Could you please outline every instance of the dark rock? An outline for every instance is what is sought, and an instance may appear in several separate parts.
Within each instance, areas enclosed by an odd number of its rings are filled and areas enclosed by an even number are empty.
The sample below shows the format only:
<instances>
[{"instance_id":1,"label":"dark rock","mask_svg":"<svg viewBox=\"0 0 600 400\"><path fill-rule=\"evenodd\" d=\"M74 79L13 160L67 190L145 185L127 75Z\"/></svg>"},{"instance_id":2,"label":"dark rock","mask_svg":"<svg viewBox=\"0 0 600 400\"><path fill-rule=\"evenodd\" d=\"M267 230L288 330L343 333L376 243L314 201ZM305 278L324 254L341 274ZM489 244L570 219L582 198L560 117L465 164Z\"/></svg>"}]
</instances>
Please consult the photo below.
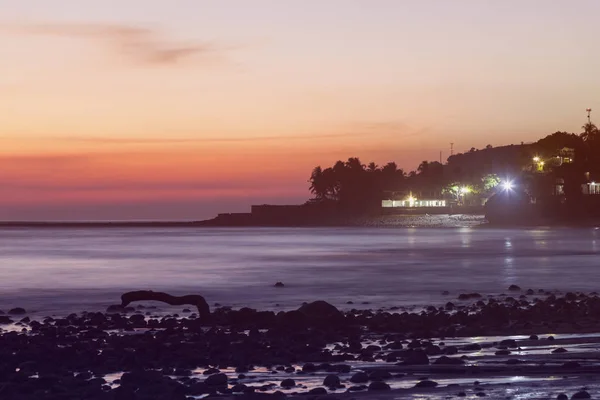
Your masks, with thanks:
<instances>
[{"instance_id":1,"label":"dark rock","mask_svg":"<svg viewBox=\"0 0 600 400\"><path fill-rule=\"evenodd\" d=\"M282 282L276 282L274 286L274 287L281 288L285 286Z\"/></svg>"},{"instance_id":2,"label":"dark rock","mask_svg":"<svg viewBox=\"0 0 600 400\"><path fill-rule=\"evenodd\" d=\"M589 399L591 398L590 394L586 391L581 391L577 392L571 396L571 399Z\"/></svg>"},{"instance_id":3,"label":"dark rock","mask_svg":"<svg viewBox=\"0 0 600 400\"><path fill-rule=\"evenodd\" d=\"M369 375L369 380L374 381L381 381L392 378L392 374L387 371L383 370L374 370L376 371L372 371Z\"/></svg>"},{"instance_id":4,"label":"dark rock","mask_svg":"<svg viewBox=\"0 0 600 400\"><path fill-rule=\"evenodd\" d=\"M13 320L6 316L0 316L0 324L10 324L14 322Z\"/></svg>"},{"instance_id":5,"label":"dark rock","mask_svg":"<svg viewBox=\"0 0 600 400\"><path fill-rule=\"evenodd\" d=\"M219 374L214 374L210 375L205 379L204 383L209 386L223 386L227 385L228 381L228 379L227 375L222 373L217 373Z\"/></svg>"},{"instance_id":6,"label":"dark rock","mask_svg":"<svg viewBox=\"0 0 600 400\"><path fill-rule=\"evenodd\" d=\"M499 344L501 346L505 346L511 348L516 348L517 346L517 344L515 340L513 339L504 339L506 340L502 340Z\"/></svg>"},{"instance_id":7,"label":"dark rock","mask_svg":"<svg viewBox=\"0 0 600 400\"><path fill-rule=\"evenodd\" d=\"M372 382L368 387L368 390L371 391L382 391L391 390L391 388L387 383L380 381L374 381L376 382Z\"/></svg>"},{"instance_id":8,"label":"dark rock","mask_svg":"<svg viewBox=\"0 0 600 400\"><path fill-rule=\"evenodd\" d=\"M9 315L23 315L27 313L25 309L20 307L15 307L17 308L10 309L8 312Z\"/></svg>"},{"instance_id":9,"label":"dark rock","mask_svg":"<svg viewBox=\"0 0 600 400\"><path fill-rule=\"evenodd\" d=\"M247 388L248 387L244 384L241 384L239 383L235 385L230 390L234 393L239 393L244 392Z\"/></svg>"},{"instance_id":10,"label":"dark rock","mask_svg":"<svg viewBox=\"0 0 600 400\"><path fill-rule=\"evenodd\" d=\"M296 386L295 380L287 378L289 379L284 379L280 384L281 387L284 388L291 388Z\"/></svg>"},{"instance_id":11,"label":"dark rock","mask_svg":"<svg viewBox=\"0 0 600 400\"><path fill-rule=\"evenodd\" d=\"M369 381L369 378L367 374L363 372L357 372L350 378L350 382L355 383L365 383Z\"/></svg>"},{"instance_id":12,"label":"dark rock","mask_svg":"<svg viewBox=\"0 0 600 400\"><path fill-rule=\"evenodd\" d=\"M476 392L476 396L481 397L485 397L488 395L484 392L483 392L479 391L481 392Z\"/></svg>"},{"instance_id":13,"label":"dark rock","mask_svg":"<svg viewBox=\"0 0 600 400\"><path fill-rule=\"evenodd\" d=\"M121 313L125 312L125 309L119 304L114 304L116 305L111 305L107 307L106 312L109 313Z\"/></svg>"},{"instance_id":14,"label":"dark rock","mask_svg":"<svg viewBox=\"0 0 600 400\"><path fill-rule=\"evenodd\" d=\"M220 370L215 368L209 368L203 372L203 375L209 375L216 374L220 372Z\"/></svg>"},{"instance_id":15,"label":"dark rock","mask_svg":"<svg viewBox=\"0 0 600 400\"><path fill-rule=\"evenodd\" d=\"M352 386L349 388L348 389L349 392L353 392L365 390L367 389L367 386L365 385L358 385L356 386Z\"/></svg>"},{"instance_id":16,"label":"dark rock","mask_svg":"<svg viewBox=\"0 0 600 400\"><path fill-rule=\"evenodd\" d=\"M466 345L462 347L462 350L469 351L478 351L482 349L481 345L480 345L476 343L471 343L473 344Z\"/></svg>"},{"instance_id":17,"label":"dark rock","mask_svg":"<svg viewBox=\"0 0 600 400\"><path fill-rule=\"evenodd\" d=\"M511 351L509 350L499 350L495 352L495 355L501 356L510 355L511 353Z\"/></svg>"},{"instance_id":18,"label":"dark rock","mask_svg":"<svg viewBox=\"0 0 600 400\"><path fill-rule=\"evenodd\" d=\"M554 336L549 336L548 335L547 340L551 341L555 340Z\"/></svg>"},{"instance_id":19,"label":"dark rock","mask_svg":"<svg viewBox=\"0 0 600 400\"><path fill-rule=\"evenodd\" d=\"M456 395L459 397L466 397L466 393L464 392L460 392Z\"/></svg>"},{"instance_id":20,"label":"dark rock","mask_svg":"<svg viewBox=\"0 0 600 400\"><path fill-rule=\"evenodd\" d=\"M564 348L560 347L552 351L552 353L564 353L568 352L568 350Z\"/></svg>"},{"instance_id":21,"label":"dark rock","mask_svg":"<svg viewBox=\"0 0 600 400\"><path fill-rule=\"evenodd\" d=\"M429 359L426 353L420 350L413 350L413 351L407 354L403 362L402 361L402 365L428 365L429 363Z\"/></svg>"},{"instance_id":22,"label":"dark rock","mask_svg":"<svg viewBox=\"0 0 600 400\"><path fill-rule=\"evenodd\" d=\"M510 291L519 291L522 289L518 286L513 284L514 285L510 285L508 289Z\"/></svg>"},{"instance_id":23,"label":"dark rock","mask_svg":"<svg viewBox=\"0 0 600 400\"><path fill-rule=\"evenodd\" d=\"M532 335L528 338L531 340L537 340L540 338L536 335Z\"/></svg>"},{"instance_id":24,"label":"dark rock","mask_svg":"<svg viewBox=\"0 0 600 400\"><path fill-rule=\"evenodd\" d=\"M481 294L477 293L463 293L458 296L458 300L466 300L480 298L482 297Z\"/></svg>"},{"instance_id":25,"label":"dark rock","mask_svg":"<svg viewBox=\"0 0 600 400\"><path fill-rule=\"evenodd\" d=\"M298 311L306 316L311 318L324 319L339 319L343 318L343 314L334 306L324 301L320 300L314 302L308 303L301 306L297 311Z\"/></svg>"},{"instance_id":26,"label":"dark rock","mask_svg":"<svg viewBox=\"0 0 600 400\"><path fill-rule=\"evenodd\" d=\"M507 365L516 365L521 363L522 362L518 359L508 359L506 362Z\"/></svg>"},{"instance_id":27,"label":"dark rock","mask_svg":"<svg viewBox=\"0 0 600 400\"><path fill-rule=\"evenodd\" d=\"M439 365L461 365L465 363L463 359L444 356L442 356L435 361L434 364Z\"/></svg>"},{"instance_id":28,"label":"dark rock","mask_svg":"<svg viewBox=\"0 0 600 400\"><path fill-rule=\"evenodd\" d=\"M568 400L568 396L566 394L562 393L561 393L557 395L556 399L559 400Z\"/></svg>"},{"instance_id":29,"label":"dark rock","mask_svg":"<svg viewBox=\"0 0 600 400\"><path fill-rule=\"evenodd\" d=\"M310 390L309 390L308 394L311 395L327 395L327 393L328 393L326 389L321 387L317 387Z\"/></svg>"},{"instance_id":30,"label":"dark rock","mask_svg":"<svg viewBox=\"0 0 600 400\"><path fill-rule=\"evenodd\" d=\"M330 388L338 388L341 384L339 376L331 374L326 376L323 382L323 386Z\"/></svg>"},{"instance_id":31,"label":"dark rock","mask_svg":"<svg viewBox=\"0 0 600 400\"><path fill-rule=\"evenodd\" d=\"M303 365L302 370L304 372L308 373L315 372L317 371L317 367L312 363L307 363Z\"/></svg>"},{"instance_id":32,"label":"dark rock","mask_svg":"<svg viewBox=\"0 0 600 400\"><path fill-rule=\"evenodd\" d=\"M438 386L438 383L434 381L428 380L430 379L424 379L426 380L419 381L415 386L415 388L432 388Z\"/></svg>"}]
</instances>

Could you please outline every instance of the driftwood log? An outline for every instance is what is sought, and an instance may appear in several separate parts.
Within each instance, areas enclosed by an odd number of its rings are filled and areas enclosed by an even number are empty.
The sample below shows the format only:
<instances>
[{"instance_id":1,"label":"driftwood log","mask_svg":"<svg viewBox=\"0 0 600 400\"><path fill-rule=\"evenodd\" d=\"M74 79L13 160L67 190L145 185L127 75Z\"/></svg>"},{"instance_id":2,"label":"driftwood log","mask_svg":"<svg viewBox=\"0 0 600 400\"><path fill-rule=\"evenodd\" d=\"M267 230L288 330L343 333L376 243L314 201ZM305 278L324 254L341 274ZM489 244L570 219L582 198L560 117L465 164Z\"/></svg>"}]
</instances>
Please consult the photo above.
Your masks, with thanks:
<instances>
[{"instance_id":1,"label":"driftwood log","mask_svg":"<svg viewBox=\"0 0 600 400\"><path fill-rule=\"evenodd\" d=\"M133 291L125 293L120 297L122 301L121 306L125 307L131 303L137 301L157 301L169 304L170 305L187 305L196 306L201 319L208 319L210 316L210 307L203 297L199 295L174 296L163 292L157 292L146 290L141 290L139 291Z\"/></svg>"}]
</instances>

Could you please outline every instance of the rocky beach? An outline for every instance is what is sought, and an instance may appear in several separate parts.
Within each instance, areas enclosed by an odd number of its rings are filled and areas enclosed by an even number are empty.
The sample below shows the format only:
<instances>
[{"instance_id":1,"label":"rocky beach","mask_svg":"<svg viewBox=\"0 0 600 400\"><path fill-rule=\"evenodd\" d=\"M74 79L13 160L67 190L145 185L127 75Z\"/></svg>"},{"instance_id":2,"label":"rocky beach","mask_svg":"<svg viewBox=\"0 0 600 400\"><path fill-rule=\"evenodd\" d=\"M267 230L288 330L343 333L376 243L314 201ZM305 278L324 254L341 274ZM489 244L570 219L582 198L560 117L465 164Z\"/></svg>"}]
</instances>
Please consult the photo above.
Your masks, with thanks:
<instances>
[{"instance_id":1,"label":"rocky beach","mask_svg":"<svg viewBox=\"0 0 600 400\"><path fill-rule=\"evenodd\" d=\"M5 399L120 399L281 398L300 396L304 398L423 398L480 397L522 399L543 398L587 398L600 396L600 388L595 379L600 371L600 297L595 293L563 293L513 286L500 295L486 295L482 293L442 293L448 300L446 304L408 312L398 308L368 309L366 305L350 304L338 308L322 300L306 303L291 311L237 309L211 304L211 317L199 318L194 307L170 306L155 302L134 303L124 308L118 305L109 306L105 312L83 312L62 317L30 318L26 309L14 308L0 315L0 398Z\"/></svg>"}]
</instances>

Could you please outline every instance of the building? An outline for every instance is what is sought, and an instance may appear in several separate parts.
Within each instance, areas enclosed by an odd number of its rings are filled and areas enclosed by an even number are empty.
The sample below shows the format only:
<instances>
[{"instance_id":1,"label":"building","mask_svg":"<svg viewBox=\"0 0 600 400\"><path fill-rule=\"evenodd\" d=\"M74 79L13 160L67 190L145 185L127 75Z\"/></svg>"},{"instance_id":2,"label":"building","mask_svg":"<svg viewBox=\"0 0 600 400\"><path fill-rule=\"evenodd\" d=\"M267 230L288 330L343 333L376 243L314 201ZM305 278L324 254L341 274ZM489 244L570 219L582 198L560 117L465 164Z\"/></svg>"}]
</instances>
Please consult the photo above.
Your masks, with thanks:
<instances>
[{"instance_id":1,"label":"building","mask_svg":"<svg viewBox=\"0 0 600 400\"><path fill-rule=\"evenodd\" d=\"M382 200L382 208L392 208L397 207L408 208L431 207L446 207L447 205L446 200L434 199L429 199L421 200L415 199L411 197L411 198L403 200Z\"/></svg>"},{"instance_id":2,"label":"building","mask_svg":"<svg viewBox=\"0 0 600 400\"><path fill-rule=\"evenodd\" d=\"M594 182L588 182L590 183L582 184L582 193L585 195L600 195L600 183Z\"/></svg>"}]
</instances>

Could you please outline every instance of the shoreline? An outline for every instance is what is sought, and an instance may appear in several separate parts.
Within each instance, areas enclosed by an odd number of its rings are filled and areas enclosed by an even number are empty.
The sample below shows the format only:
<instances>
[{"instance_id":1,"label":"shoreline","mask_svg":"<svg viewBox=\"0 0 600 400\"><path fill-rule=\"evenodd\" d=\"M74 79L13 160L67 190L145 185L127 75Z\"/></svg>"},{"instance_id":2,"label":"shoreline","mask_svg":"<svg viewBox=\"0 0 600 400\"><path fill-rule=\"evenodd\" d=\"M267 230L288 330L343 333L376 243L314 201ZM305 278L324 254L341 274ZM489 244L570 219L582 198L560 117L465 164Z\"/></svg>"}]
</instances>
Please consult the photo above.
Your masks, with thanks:
<instances>
[{"instance_id":1,"label":"shoreline","mask_svg":"<svg viewBox=\"0 0 600 400\"><path fill-rule=\"evenodd\" d=\"M284 312L221 308L214 309L210 320L200 320L190 307L180 306L181 312L165 315L159 314L163 303L142 302L126 309L112 308L112 312L96 312L72 314L63 318L28 319L26 310L11 310L8 315L0 315L0 350L0 389L5 399L52 399L57 397L102 400L130 399L195 399L207 396L238 399L281 398L305 395L322 398L409 398L418 394L437 399L449 396L464 396L503 398L516 392L548 398L565 391L570 396L584 389L593 396L600 394L595 378L600 371L598 344L600 340L600 299L597 294L567 293L560 295L544 291L512 287L504 297L486 297L477 293L468 293L440 307L429 306L423 312L404 312L397 310L352 309L343 312L323 301L308 303L295 310Z\"/></svg>"},{"instance_id":2,"label":"shoreline","mask_svg":"<svg viewBox=\"0 0 600 400\"><path fill-rule=\"evenodd\" d=\"M397 215L381 215L368 217L334 218L327 220L307 220L302 222L288 223L280 223L263 221L253 222L236 222L232 220L221 221L218 217L210 220L194 221L95 221L91 222L79 221L0 221L0 229L34 228L39 229L72 229L151 228L292 228L479 228L506 229L519 228L524 229L547 228L583 228L596 227L600 225L600 220L586 220L554 221L546 220L535 223L529 222L516 223L512 222L497 224L489 223L482 214L399 214Z\"/></svg>"}]
</instances>

